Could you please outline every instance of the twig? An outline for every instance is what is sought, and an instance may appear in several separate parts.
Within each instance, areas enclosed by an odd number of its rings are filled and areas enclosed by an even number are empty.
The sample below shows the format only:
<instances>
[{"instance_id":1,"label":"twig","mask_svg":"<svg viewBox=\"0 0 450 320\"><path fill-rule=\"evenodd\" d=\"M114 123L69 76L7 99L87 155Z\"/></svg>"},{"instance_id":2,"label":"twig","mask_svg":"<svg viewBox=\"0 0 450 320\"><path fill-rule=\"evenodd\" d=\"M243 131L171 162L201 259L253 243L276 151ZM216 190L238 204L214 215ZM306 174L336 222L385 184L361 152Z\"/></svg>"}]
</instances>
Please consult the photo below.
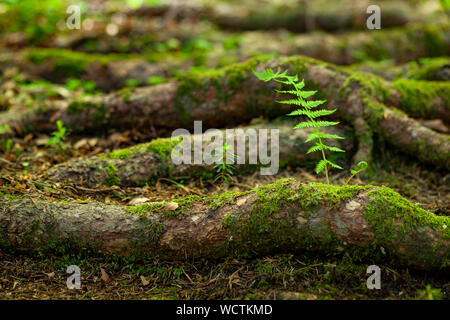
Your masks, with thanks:
<instances>
[{"instance_id":1,"label":"twig","mask_svg":"<svg viewBox=\"0 0 450 320\"><path fill-rule=\"evenodd\" d=\"M14 166L15 166L15 164L5 159L0 157L0 161L9 165Z\"/></svg>"}]
</instances>

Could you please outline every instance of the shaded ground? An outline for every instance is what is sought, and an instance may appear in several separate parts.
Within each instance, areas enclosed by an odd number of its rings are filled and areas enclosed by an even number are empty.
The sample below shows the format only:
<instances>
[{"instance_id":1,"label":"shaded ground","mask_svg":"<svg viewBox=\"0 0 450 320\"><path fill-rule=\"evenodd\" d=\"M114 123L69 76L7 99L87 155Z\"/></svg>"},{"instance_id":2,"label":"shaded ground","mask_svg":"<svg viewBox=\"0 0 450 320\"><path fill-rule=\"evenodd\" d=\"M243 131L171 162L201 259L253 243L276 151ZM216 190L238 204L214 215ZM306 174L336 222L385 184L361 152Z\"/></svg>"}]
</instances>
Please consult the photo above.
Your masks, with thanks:
<instances>
[{"instance_id":1,"label":"shaded ground","mask_svg":"<svg viewBox=\"0 0 450 320\"><path fill-rule=\"evenodd\" d=\"M449 298L450 291L448 275L425 274L387 265L380 265L382 272L382 290L370 290L366 289L366 269L371 261L358 261L349 256L319 257L308 255L280 255L251 260L197 261L190 263L178 263L158 261L130 261L100 257L96 258L65 254L61 257L42 256L33 258L2 253L0 267L0 298L7 299L207 299L400 299ZM180 180L182 187L162 179L158 185L131 188L105 187L93 189L64 185L53 193L42 194L47 197L63 200L95 200L113 204L127 204L134 198L145 197L155 202L190 194L208 195L226 190L244 191L256 186L266 184L283 177L293 177L300 181L318 181L316 176L302 168L288 168L275 176L263 177L257 174L237 177L235 182L228 186L224 184L214 184L209 180ZM356 178L355 183L385 184L390 186L411 201L419 203L421 207L439 215L448 215L450 211L450 187L448 183L449 176L409 163L408 159L388 151L376 172L369 173L363 181ZM48 148L36 146L29 142L17 141L24 149L19 158L11 154L7 158L17 167L27 162L28 166L18 173L4 167L1 174L2 192L14 198L32 190L43 193L32 184L42 167L50 166L58 157L51 159ZM66 267L73 264L80 266L82 273L82 290L70 290L66 288ZM110 139L99 139L94 147L84 146L73 153L95 153L106 150L103 146L111 144ZM345 178L342 174L332 176L333 183L342 184ZM34 160L32 154L43 153L43 159ZM101 267L109 275L102 278Z\"/></svg>"}]
</instances>

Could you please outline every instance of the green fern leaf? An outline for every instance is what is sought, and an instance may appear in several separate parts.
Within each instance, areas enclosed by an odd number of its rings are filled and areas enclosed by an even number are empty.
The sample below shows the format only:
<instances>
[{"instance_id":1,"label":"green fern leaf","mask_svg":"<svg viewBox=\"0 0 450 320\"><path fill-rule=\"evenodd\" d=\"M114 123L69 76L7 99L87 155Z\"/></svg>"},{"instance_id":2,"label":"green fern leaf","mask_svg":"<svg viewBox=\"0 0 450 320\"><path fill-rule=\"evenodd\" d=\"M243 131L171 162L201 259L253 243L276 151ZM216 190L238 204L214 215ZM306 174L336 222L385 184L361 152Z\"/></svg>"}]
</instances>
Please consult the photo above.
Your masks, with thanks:
<instances>
[{"instance_id":1,"label":"green fern leaf","mask_svg":"<svg viewBox=\"0 0 450 320\"><path fill-rule=\"evenodd\" d=\"M326 160L329 165L335 168L343 170L341 169L344 169L340 166L328 160Z\"/></svg>"},{"instance_id":2,"label":"green fern leaf","mask_svg":"<svg viewBox=\"0 0 450 320\"><path fill-rule=\"evenodd\" d=\"M316 166L315 170L316 174L318 174L326 168L327 164L327 160L320 160Z\"/></svg>"},{"instance_id":3,"label":"green fern leaf","mask_svg":"<svg viewBox=\"0 0 450 320\"><path fill-rule=\"evenodd\" d=\"M290 116L295 116L302 115L309 116L307 117L314 119L323 116L329 115L335 112L336 110L337 109L331 110L327 110L327 109L311 111L312 110L303 110L299 109L287 114Z\"/></svg>"},{"instance_id":4,"label":"green fern leaf","mask_svg":"<svg viewBox=\"0 0 450 320\"><path fill-rule=\"evenodd\" d=\"M304 107L308 108L309 109L314 108L325 103L327 101L325 100L315 100L313 101L305 101Z\"/></svg>"}]
</instances>

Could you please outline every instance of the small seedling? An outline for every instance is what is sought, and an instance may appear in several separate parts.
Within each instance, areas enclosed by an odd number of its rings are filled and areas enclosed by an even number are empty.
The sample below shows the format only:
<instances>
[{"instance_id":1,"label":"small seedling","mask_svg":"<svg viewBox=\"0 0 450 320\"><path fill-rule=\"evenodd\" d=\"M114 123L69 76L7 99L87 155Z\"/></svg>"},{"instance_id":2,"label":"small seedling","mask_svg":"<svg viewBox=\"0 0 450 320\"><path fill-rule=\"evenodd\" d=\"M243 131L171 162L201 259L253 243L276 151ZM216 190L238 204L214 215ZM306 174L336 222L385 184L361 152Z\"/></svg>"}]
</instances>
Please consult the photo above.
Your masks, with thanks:
<instances>
[{"instance_id":1,"label":"small seedling","mask_svg":"<svg viewBox=\"0 0 450 320\"><path fill-rule=\"evenodd\" d=\"M8 151L12 149L13 143L12 139L10 138L1 137L0 140L0 149L2 149L6 151ZM6 125L4 126L0 126L0 135L10 130L11 129L10 126Z\"/></svg>"},{"instance_id":2,"label":"small seedling","mask_svg":"<svg viewBox=\"0 0 450 320\"><path fill-rule=\"evenodd\" d=\"M126 86L129 87L135 87L140 85L141 84L141 80L139 79L134 78L130 78L125 81Z\"/></svg>"},{"instance_id":3,"label":"small seedling","mask_svg":"<svg viewBox=\"0 0 450 320\"><path fill-rule=\"evenodd\" d=\"M152 76L148 78L147 83L150 85L154 85L162 83L165 81L165 78L160 76Z\"/></svg>"},{"instance_id":4,"label":"small seedling","mask_svg":"<svg viewBox=\"0 0 450 320\"><path fill-rule=\"evenodd\" d=\"M45 145L48 147L51 146L52 148L52 153L59 152L57 153L63 154L65 153L65 149L71 147L70 145L62 141L68 134L67 130L64 126L63 122L59 120L56 122L58 130L53 132L52 133L52 138L51 138L47 141Z\"/></svg>"},{"instance_id":5,"label":"small seedling","mask_svg":"<svg viewBox=\"0 0 450 320\"><path fill-rule=\"evenodd\" d=\"M347 185L351 180L354 176L364 171L368 168L368 165L366 161L360 161L356 166L356 168L351 170L351 175L347 181L346 181L345 185Z\"/></svg>"},{"instance_id":6,"label":"small seedling","mask_svg":"<svg viewBox=\"0 0 450 320\"><path fill-rule=\"evenodd\" d=\"M216 171L216 175L213 181L214 183L218 181L218 180L222 180L226 182L228 186L229 185L231 180L233 180L232 175L233 175L235 170L236 170L236 166L230 163L225 162L228 154L233 160L234 163L239 157L228 150L232 147L226 143L224 143L222 147L222 155L219 163L214 166L214 170ZM216 150L217 153L221 150Z\"/></svg>"}]
</instances>

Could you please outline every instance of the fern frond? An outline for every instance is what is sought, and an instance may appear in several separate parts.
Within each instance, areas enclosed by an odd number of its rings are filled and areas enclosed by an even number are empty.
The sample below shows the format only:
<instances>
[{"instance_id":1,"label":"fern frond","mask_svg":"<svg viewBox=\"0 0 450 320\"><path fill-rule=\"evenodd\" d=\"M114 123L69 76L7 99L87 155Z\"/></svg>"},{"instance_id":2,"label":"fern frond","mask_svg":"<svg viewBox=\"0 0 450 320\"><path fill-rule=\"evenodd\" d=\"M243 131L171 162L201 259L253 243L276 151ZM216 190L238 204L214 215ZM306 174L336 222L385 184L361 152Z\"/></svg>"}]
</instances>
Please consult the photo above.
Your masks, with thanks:
<instances>
[{"instance_id":1,"label":"fern frond","mask_svg":"<svg viewBox=\"0 0 450 320\"><path fill-rule=\"evenodd\" d=\"M291 105L303 106L305 102L306 101L304 101L297 99L288 99L290 100L286 100L276 101L277 103Z\"/></svg>"},{"instance_id":2,"label":"fern frond","mask_svg":"<svg viewBox=\"0 0 450 320\"><path fill-rule=\"evenodd\" d=\"M316 130L309 134L309 135L305 142L308 142L319 139L345 139L345 138L338 135L330 134L325 134L317 130Z\"/></svg>"},{"instance_id":3,"label":"fern frond","mask_svg":"<svg viewBox=\"0 0 450 320\"><path fill-rule=\"evenodd\" d=\"M302 122L294 126L294 129L308 128L308 127L312 128L316 128L329 126L333 126L339 124L339 122L323 121L304 121L306 122Z\"/></svg>"},{"instance_id":4,"label":"fern frond","mask_svg":"<svg viewBox=\"0 0 450 320\"><path fill-rule=\"evenodd\" d=\"M327 163L331 166L335 168L343 170L341 169L344 169L340 166L328 160L327 159Z\"/></svg>"},{"instance_id":5,"label":"fern frond","mask_svg":"<svg viewBox=\"0 0 450 320\"><path fill-rule=\"evenodd\" d=\"M328 115L333 114L336 110L337 109L331 110L329 110L325 109L313 111L309 110L304 110L298 109L286 115L293 116L304 115L309 117L310 118L314 119L319 117Z\"/></svg>"},{"instance_id":6,"label":"fern frond","mask_svg":"<svg viewBox=\"0 0 450 320\"><path fill-rule=\"evenodd\" d=\"M315 170L316 174L318 174L326 168L327 164L327 160L320 160L317 164Z\"/></svg>"},{"instance_id":7,"label":"fern frond","mask_svg":"<svg viewBox=\"0 0 450 320\"><path fill-rule=\"evenodd\" d=\"M276 92L284 94L290 94L295 95L304 99L308 98L314 95L318 91L308 91L290 90L275 90Z\"/></svg>"},{"instance_id":8,"label":"fern frond","mask_svg":"<svg viewBox=\"0 0 450 320\"><path fill-rule=\"evenodd\" d=\"M320 143L318 143L310 148L307 152L307 154L318 151L327 150L335 152L345 152L345 151L337 147L332 146L328 146L324 144Z\"/></svg>"},{"instance_id":9,"label":"fern frond","mask_svg":"<svg viewBox=\"0 0 450 320\"><path fill-rule=\"evenodd\" d=\"M290 77L286 75L287 71L287 70L282 73L281 72L280 67L278 67L277 72L275 72L271 69L270 68L266 69L259 73L254 70L252 70L252 71L259 80L267 82L275 79L281 77Z\"/></svg>"},{"instance_id":10,"label":"fern frond","mask_svg":"<svg viewBox=\"0 0 450 320\"><path fill-rule=\"evenodd\" d=\"M312 101L305 101L305 104L303 106L309 109L312 108L314 108L325 103L327 101L325 100L316 100Z\"/></svg>"},{"instance_id":11,"label":"fern frond","mask_svg":"<svg viewBox=\"0 0 450 320\"><path fill-rule=\"evenodd\" d=\"M344 139L343 137L332 134L326 134L319 131L318 128L337 125L340 122L328 121L317 121L314 119L333 114L337 109L331 110L326 109L318 110L311 110L327 102L324 100L305 100L316 94L316 91L301 91L305 85L304 79L298 83L298 76L287 76L286 71L282 73L279 68L275 74L272 69L267 69L266 71L255 75L260 79L265 81L274 80L284 86L283 90L274 90L278 93L291 95L296 97L291 99L276 101L278 103L290 105L295 105L300 108L288 114L290 116L305 116L309 119L301 122L294 126L294 129L309 128L314 128L305 141L308 142L314 141L315 145L310 148L307 152L307 154L318 151L322 151L323 159L318 162L315 170L318 175L324 169L328 184L329 183L328 172L328 165L334 168L343 169L338 165L326 159L325 151L336 152L346 152L338 147L326 145L322 143L322 139Z\"/></svg>"}]
</instances>

